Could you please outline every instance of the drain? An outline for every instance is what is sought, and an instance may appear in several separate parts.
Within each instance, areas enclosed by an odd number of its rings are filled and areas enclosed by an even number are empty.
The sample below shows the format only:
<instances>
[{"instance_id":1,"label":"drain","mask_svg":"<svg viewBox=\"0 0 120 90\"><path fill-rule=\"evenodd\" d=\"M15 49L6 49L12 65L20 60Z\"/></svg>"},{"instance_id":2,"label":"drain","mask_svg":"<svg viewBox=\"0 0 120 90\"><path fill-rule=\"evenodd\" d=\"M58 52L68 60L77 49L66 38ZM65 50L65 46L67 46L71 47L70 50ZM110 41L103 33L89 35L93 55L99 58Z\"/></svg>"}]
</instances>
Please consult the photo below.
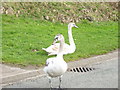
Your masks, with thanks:
<instances>
[{"instance_id":1,"label":"drain","mask_svg":"<svg viewBox=\"0 0 120 90\"><path fill-rule=\"evenodd\" d=\"M87 72L95 70L95 68L87 67L76 67L72 68L70 70L70 68L66 71L71 72Z\"/></svg>"}]
</instances>

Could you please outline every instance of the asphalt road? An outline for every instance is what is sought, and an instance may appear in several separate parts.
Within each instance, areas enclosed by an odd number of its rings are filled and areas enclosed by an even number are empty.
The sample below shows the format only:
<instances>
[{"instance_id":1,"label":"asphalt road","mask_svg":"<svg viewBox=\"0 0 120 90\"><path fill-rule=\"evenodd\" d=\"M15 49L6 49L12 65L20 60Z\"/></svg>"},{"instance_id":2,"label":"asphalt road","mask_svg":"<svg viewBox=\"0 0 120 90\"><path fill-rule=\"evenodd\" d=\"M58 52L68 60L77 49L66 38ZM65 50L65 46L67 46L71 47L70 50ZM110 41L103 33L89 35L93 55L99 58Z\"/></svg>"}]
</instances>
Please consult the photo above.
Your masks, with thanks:
<instances>
[{"instance_id":1,"label":"asphalt road","mask_svg":"<svg viewBox=\"0 0 120 90\"><path fill-rule=\"evenodd\" d=\"M96 68L96 70L88 72L83 73L79 73L67 72L65 73L62 79L62 88L118 88L118 58L113 58L113 59L99 63L93 64L92 67ZM6 88L49 88L48 78L45 76L41 76L43 77L37 77L33 79L25 80L15 83L11 85L3 86ZM58 78L53 78L55 79L52 79L53 86L55 89L58 85Z\"/></svg>"}]
</instances>

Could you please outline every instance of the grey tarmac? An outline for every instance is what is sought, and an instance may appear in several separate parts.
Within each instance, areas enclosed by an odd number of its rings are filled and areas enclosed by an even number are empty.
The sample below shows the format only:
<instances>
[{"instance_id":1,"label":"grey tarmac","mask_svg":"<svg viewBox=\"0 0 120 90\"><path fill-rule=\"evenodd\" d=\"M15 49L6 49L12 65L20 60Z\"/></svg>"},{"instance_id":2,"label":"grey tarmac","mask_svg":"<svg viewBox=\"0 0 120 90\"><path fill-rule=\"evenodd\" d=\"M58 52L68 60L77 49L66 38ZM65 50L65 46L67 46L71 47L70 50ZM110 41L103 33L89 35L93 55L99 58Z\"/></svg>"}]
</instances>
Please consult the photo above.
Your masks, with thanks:
<instances>
[{"instance_id":1,"label":"grey tarmac","mask_svg":"<svg viewBox=\"0 0 120 90\"><path fill-rule=\"evenodd\" d=\"M118 57L115 57L108 59L104 61L100 61L99 63L97 62L95 62L91 64L86 64L87 67L92 67L96 68L95 70L88 72L79 73L71 72L67 72L63 75L62 80L62 88L118 88ZM9 85L4 86L3 88L49 88L48 78L45 76L41 76L39 77L38 75L38 77L25 80L20 81ZM54 78L53 80L52 78L52 83L54 88L58 87L58 80L59 82L58 78Z\"/></svg>"}]
</instances>

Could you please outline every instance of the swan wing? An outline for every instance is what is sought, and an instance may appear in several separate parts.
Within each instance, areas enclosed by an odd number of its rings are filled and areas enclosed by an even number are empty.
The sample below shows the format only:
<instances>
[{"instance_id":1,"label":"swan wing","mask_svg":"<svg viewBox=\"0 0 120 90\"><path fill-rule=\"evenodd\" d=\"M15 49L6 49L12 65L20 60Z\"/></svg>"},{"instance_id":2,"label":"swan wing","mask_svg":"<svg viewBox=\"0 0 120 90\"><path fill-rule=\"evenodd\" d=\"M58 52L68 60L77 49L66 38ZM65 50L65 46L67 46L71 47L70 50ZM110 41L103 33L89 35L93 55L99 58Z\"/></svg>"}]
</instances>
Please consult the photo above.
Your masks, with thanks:
<instances>
[{"instance_id":1,"label":"swan wing","mask_svg":"<svg viewBox=\"0 0 120 90\"><path fill-rule=\"evenodd\" d=\"M60 43L55 43L57 44L52 45L47 48L41 48L44 50L49 53L47 54L49 55L56 55L58 53L59 49ZM70 48L69 49L70 46L69 45L65 43L64 46L64 51L62 52L67 53Z\"/></svg>"},{"instance_id":2,"label":"swan wing","mask_svg":"<svg viewBox=\"0 0 120 90\"><path fill-rule=\"evenodd\" d=\"M48 58L46 61L46 67L44 68L44 72L47 73L48 69L49 66L53 64L55 58Z\"/></svg>"},{"instance_id":3,"label":"swan wing","mask_svg":"<svg viewBox=\"0 0 120 90\"><path fill-rule=\"evenodd\" d=\"M68 54L70 50L71 50L70 45L69 45L65 43L64 45L63 54ZM56 55L58 53L60 44L58 42L56 45L57 48L56 49L55 47L56 51L54 50L53 52L49 52L48 54L49 56L52 55Z\"/></svg>"},{"instance_id":4,"label":"swan wing","mask_svg":"<svg viewBox=\"0 0 120 90\"><path fill-rule=\"evenodd\" d=\"M46 62L47 66L44 68L44 72L48 74L48 75L52 77L56 77L63 74L65 71L66 73L67 67L67 63L62 59L61 61L61 58L60 58L54 57L56 58L50 58L46 60Z\"/></svg>"}]
</instances>

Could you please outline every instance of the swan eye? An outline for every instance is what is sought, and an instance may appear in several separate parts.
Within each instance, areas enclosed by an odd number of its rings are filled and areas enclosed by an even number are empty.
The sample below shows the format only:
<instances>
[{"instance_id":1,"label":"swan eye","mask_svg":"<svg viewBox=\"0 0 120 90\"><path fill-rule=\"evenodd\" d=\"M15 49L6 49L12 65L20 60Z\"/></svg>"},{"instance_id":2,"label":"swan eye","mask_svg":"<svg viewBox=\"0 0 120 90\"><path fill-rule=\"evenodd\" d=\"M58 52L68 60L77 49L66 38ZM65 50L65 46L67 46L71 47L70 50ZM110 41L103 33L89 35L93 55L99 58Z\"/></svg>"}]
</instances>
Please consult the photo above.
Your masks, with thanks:
<instances>
[{"instance_id":1,"label":"swan eye","mask_svg":"<svg viewBox=\"0 0 120 90\"><path fill-rule=\"evenodd\" d=\"M56 37L55 40L58 40L58 37Z\"/></svg>"}]
</instances>

